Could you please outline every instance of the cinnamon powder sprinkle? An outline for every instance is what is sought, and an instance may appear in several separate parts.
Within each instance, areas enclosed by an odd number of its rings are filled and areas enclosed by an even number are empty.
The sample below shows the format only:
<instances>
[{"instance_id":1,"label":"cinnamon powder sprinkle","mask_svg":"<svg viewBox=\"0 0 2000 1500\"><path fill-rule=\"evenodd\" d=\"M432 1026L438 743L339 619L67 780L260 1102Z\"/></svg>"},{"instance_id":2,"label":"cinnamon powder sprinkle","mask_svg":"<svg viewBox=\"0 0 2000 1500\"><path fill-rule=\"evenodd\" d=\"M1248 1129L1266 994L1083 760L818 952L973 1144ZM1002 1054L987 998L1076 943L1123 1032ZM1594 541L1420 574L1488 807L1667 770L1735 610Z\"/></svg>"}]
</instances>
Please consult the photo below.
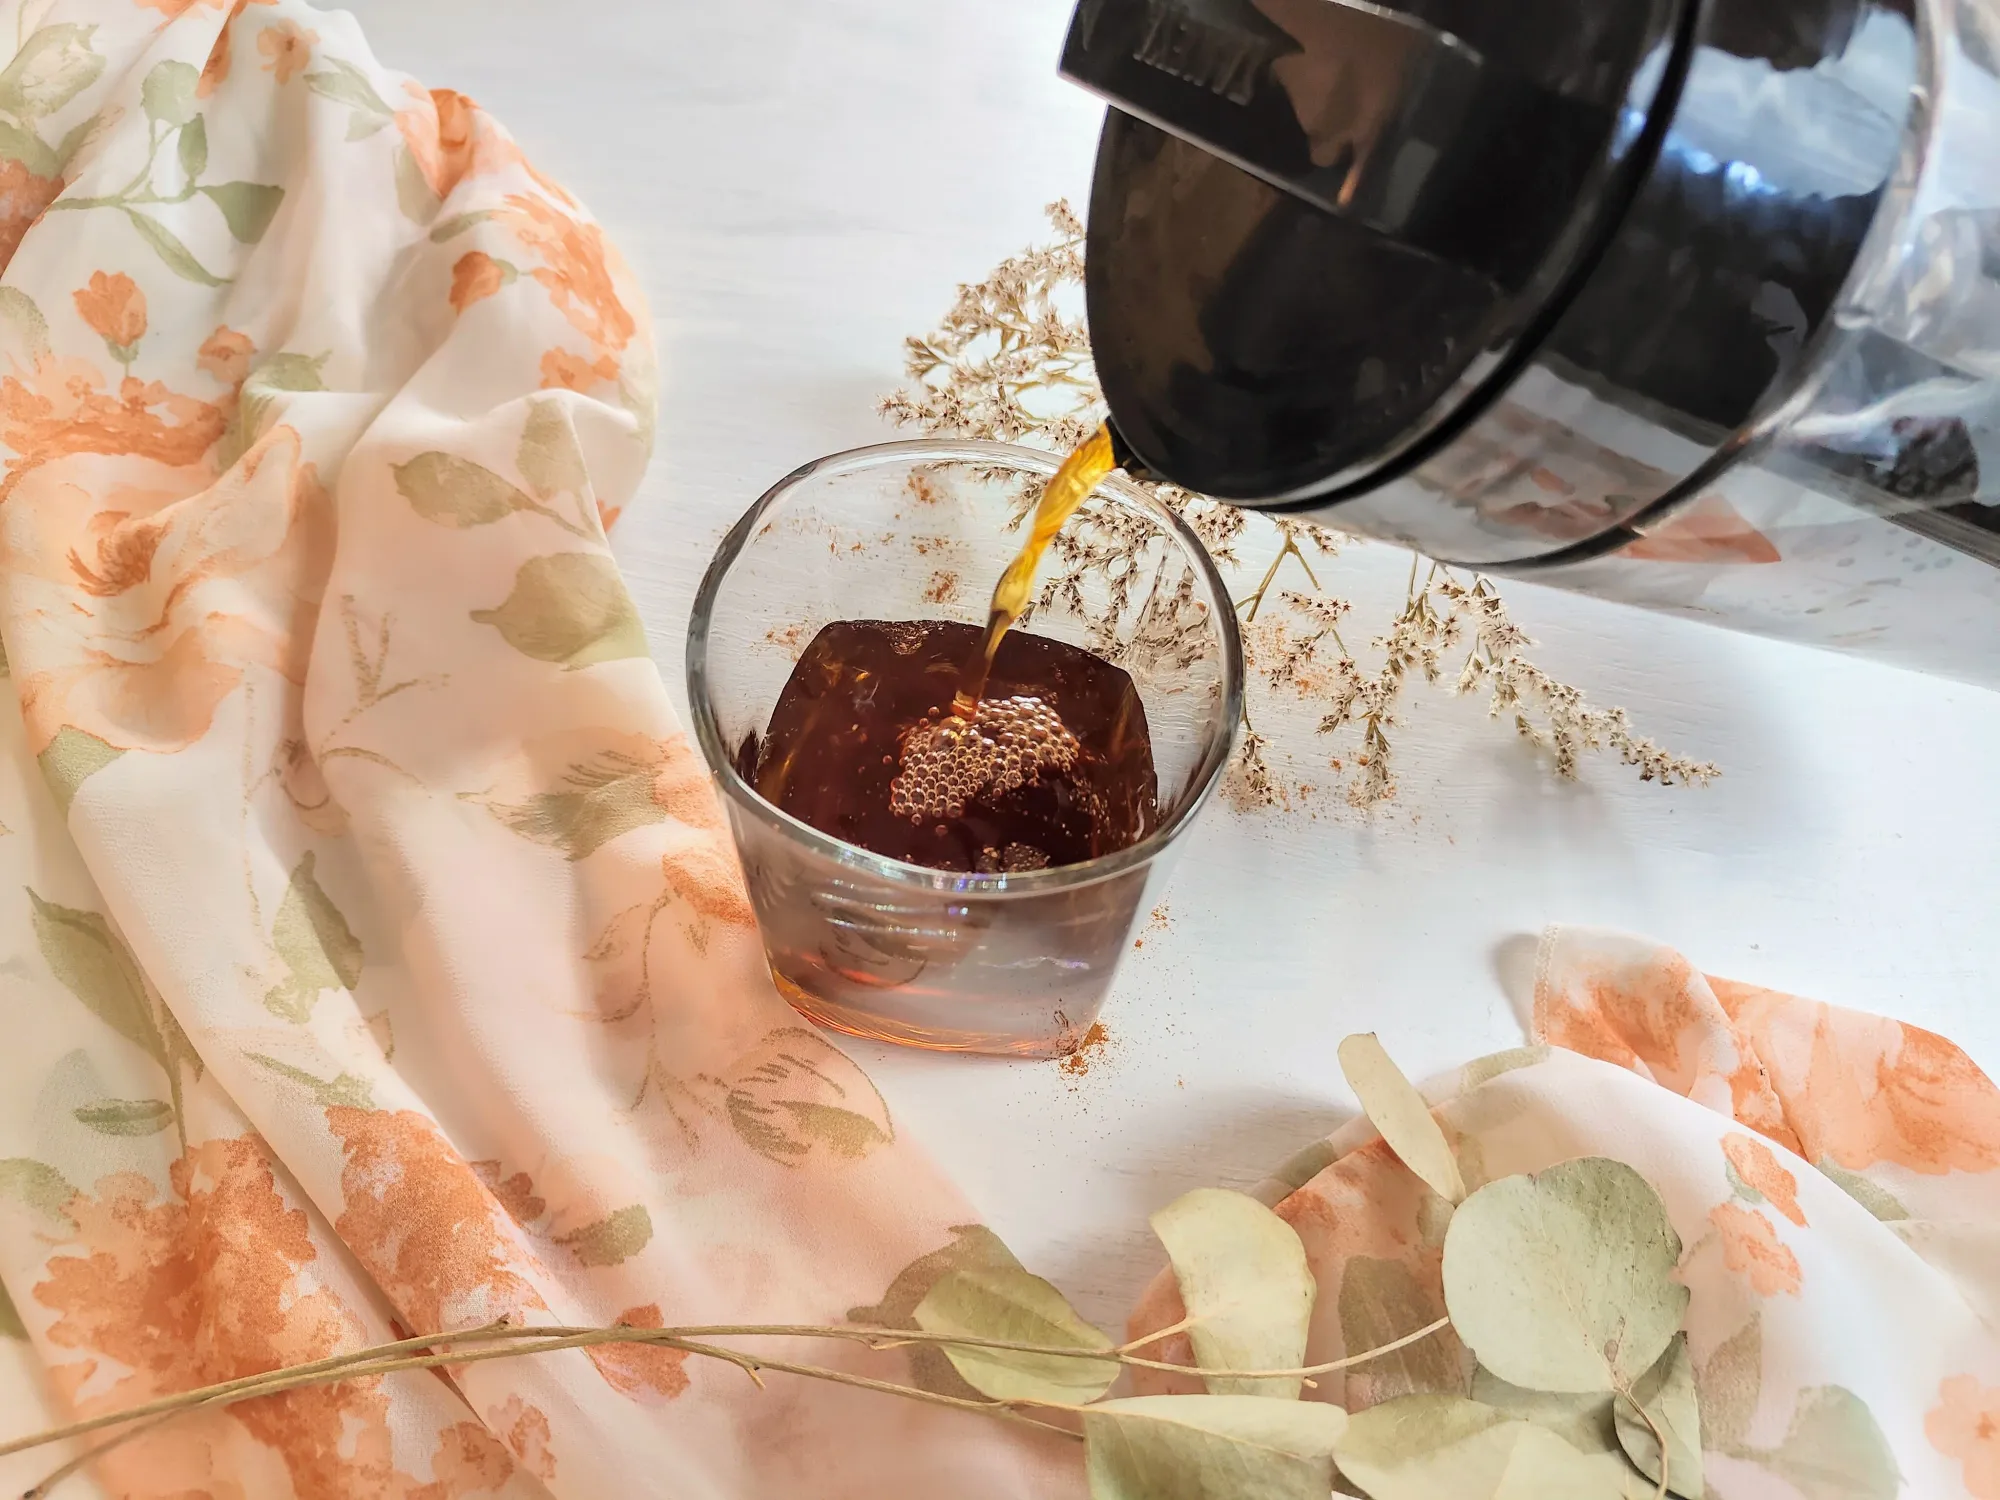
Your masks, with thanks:
<instances>
[{"instance_id":1,"label":"cinnamon powder sprinkle","mask_svg":"<svg viewBox=\"0 0 2000 1500\"><path fill-rule=\"evenodd\" d=\"M1092 1024L1084 1034L1074 1051L1060 1061L1059 1068L1066 1077L1077 1078L1086 1076L1095 1062L1100 1060L1111 1037L1102 1022Z\"/></svg>"}]
</instances>

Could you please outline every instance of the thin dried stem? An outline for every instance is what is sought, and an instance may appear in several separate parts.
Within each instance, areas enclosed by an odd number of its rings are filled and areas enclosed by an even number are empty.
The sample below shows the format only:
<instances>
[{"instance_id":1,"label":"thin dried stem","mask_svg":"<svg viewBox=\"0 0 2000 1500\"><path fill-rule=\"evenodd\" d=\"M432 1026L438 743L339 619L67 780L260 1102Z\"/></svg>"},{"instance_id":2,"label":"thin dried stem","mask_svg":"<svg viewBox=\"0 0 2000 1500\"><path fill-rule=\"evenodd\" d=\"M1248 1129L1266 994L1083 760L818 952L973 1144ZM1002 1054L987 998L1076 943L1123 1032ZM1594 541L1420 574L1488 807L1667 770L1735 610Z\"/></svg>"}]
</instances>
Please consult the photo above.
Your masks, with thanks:
<instances>
[{"instance_id":1,"label":"thin dried stem","mask_svg":"<svg viewBox=\"0 0 2000 1500\"><path fill-rule=\"evenodd\" d=\"M1108 1351L869 1326L811 1325L695 1325L667 1329L490 1325L451 1333L406 1339L172 1395L1 1443L0 1457L79 1437L110 1426L137 1422L140 1426L71 1460L28 1493L39 1500L49 1489L107 1451L188 1410L214 1409L307 1387L610 1344L639 1344L671 1348L737 1365L762 1387L761 1372L775 1371L1028 1423L1076 1436L1070 1429L1034 1419L1026 1407L1073 1412L1082 1409L1061 1403L968 1399L831 1369L762 1356L705 1341L717 1337L823 1338L863 1343L878 1349L914 1344L986 1349L1117 1363L1138 1368L1232 1378L1305 1378L1352 1367L1403 1348L1449 1326L1446 1318L1387 1344L1321 1365L1283 1370L1213 1370L1139 1357L1122 1348ZM1128 1346L1139 1347L1192 1325L1191 1319Z\"/></svg>"}]
</instances>

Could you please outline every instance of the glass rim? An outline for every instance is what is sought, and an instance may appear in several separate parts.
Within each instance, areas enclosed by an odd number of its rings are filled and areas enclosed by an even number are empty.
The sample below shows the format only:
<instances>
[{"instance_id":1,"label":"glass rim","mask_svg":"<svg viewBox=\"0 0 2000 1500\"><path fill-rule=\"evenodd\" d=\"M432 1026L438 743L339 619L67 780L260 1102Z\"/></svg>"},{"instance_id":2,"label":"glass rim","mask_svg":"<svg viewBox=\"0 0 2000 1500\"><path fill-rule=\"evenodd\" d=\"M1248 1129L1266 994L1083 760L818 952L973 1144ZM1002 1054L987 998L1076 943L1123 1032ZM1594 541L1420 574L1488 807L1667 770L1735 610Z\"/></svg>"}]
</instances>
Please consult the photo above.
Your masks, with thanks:
<instances>
[{"instance_id":1,"label":"glass rim","mask_svg":"<svg viewBox=\"0 0 2000 1500\"><path fill-rule=\"evenodd\" d=\"M801 465L772 485L731 528L716 550L699 584L689 619L685 660L687 689L695 736L711 771L733 803L810 851L888 882L944 893L993 896L1028 896L1088 885L1149 864L1168 848L1212 797L1230 760L1242 714L1245 676L1240 633L1227 589L1205 545L1181 517L1120 473L1105 477L1091 493L1108 492L1146 512L1172 535L1209 588L1222 647L1222 731L1210 736L1183 803L1173 815L1136 844L1090 861L1016 873L952 872L889 858L829 835L766 801L737 771L712 707L708 668L709 622L724 579L769 512L807 479L862 471L899 462L964 462L1053 476L1062 458L1046 450L976 439L915 439L868 445L831 454Z\"/></svg>"}]
</instances>

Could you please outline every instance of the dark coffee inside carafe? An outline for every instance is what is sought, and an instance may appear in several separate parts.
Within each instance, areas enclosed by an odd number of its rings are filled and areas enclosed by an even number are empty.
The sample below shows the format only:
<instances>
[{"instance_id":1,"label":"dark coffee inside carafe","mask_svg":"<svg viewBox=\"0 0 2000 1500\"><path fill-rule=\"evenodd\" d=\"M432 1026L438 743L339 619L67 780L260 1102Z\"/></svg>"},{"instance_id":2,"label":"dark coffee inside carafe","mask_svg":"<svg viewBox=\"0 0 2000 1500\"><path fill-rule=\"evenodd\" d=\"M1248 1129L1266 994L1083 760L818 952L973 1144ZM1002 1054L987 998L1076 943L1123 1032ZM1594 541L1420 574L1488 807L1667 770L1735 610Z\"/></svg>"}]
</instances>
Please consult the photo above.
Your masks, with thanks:
<instances>
[{"instance_id":1,"label":"dark coffee inside carafe","mask_svg":"<svg viewBox=\"0 0 2000 1500\"><path fill-rule=\"evenodd\" d=\"M1084 649L1015 629L997 647L973 717L947 722L966 673L984 662L985 632L977 625L937 621L849 621L822 628L796 664L761 739L752 738L739 752L738 769L767 801L823 832L886 857L948 871L1013 873L1092 860L1138 843L1158 824L1157 781L1144 709L1128 673Z\"/></svg>"}]
</instances>

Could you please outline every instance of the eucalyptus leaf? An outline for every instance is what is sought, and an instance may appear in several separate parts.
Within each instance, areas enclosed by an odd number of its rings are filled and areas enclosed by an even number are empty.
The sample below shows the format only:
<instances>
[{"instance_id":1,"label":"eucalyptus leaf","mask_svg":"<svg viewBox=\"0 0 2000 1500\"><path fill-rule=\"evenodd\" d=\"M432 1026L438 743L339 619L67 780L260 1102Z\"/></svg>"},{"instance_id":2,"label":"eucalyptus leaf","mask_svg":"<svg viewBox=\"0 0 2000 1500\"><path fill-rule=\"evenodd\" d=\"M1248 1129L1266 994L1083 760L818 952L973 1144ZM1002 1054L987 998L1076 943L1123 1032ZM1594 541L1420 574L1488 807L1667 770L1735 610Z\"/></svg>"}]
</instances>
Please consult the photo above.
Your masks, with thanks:
<instances>
[{"instance_id":1,"label":"eucalyptus leaf","mask_svg":"<svg viewBox=\"0 0 2000 1500\"><path fill-rule=\"evenodd\" d=\"M1662 1479L1659 1443L1632 1404L1636 1402L1664 1433L1667 1447L1667 1484L1671 1493L1686 1500L1701 1500L1704 1495L1701 1430L1693 1364L1688 1353L1685 1333L1672 1339L1665 1354L1634 1384L1629 1399L1617 1399L1614 1415L1618 1440L1633 1464L1656 1484Z\"/></svg>"},{"instance_id":2,"label":"eucalyptus leaf","mask_svg":"<svg viewBox=\"0 0 2000 1500\"><path fill-rule=\"evenodd\" d=\"M1471 1389L1472 1398L1511 1418L1531 1422L1551 1432L1584 1454L1620 1452L1614 1407L1617 1397L1609 1392L1562 1393L1530 1390L1505 1382L1482 1366L1475 1369Z\"/></svg>"},{"instance_id":3,"label":"eucalyptus leaf","mask_svg":"<svg viewBox=\"0 0 2000 1500\"><path fill-rule=\"evenodd\" d=\"M1511 1176L1486 1185L1460 1205L1446 1234L1442 1266L1446 1305L1458 1334L1487 1369L1514 1385L1542 1391L1575 1392L1625 1390L1654 1364L1679 1328L1690 1294L1672 1278L1682 1249L1657 1192L1631 1167L1605 1158L1580 1158L1533 1176Z\"/></svg>"},{"instance_id":4,"label":"eucalyptus leaf","mask_svg":"<svg viewBox=\"0 0 2000 1500\"><path fill-rule=\"evenodd\" d=\"M1153 1215L1150 1223L1168 1252L1190 1324L1189 1334L1198 1364L1205 1369L1234 1370L1295 1369L1303 1364L1316 1287L1299 1235L1272 1210L1246 1195L1215 1189L1195 1189ZM1252 1379L1204 1376L1210 1393L1297 1399L1303 1382L1299 1376Z\"/></svg>"},{"instance_id":5,"label":"eucalyptus leaf","mask_svg":"<svg viewBox=\"0 0 2000 1500\"><path fill-rule=\"evenodd\" d=\"M1346 1412L1334 1404L1233 1395L1127 1397L1090 1406L1083 1414L1086 1469L1092 1500L1326 1500L1332 1486L1333 1452L1347 1425Z\"/></svg>"},{"instance_id":6,"label":"eucalyptus leaf","mask_svg":"<svg viewBox=\"0 0 2000 1500\"><path fill-rule=\"evenodd\" d=\"M936 1282L913 1311L917 1327L927 1332L1076 1349L1095 1353L1111 1351L1112 1341L1081 1319L1052 1284L1023 1270L983 1267L950 1271ZM961 1377L976 1390L993 1399L1078 1404L1096 1400L1116 1380L1120 1367L1115 1361L948 1345L943 1350Z\"/></svg>"},{"instance_id":7,"label":"eucalyptus leaf","mask_svg":"<svg viewBox=\"0 0 2000 1500\"><path fill-rule=\"evenodd\" d=\"M1451 1395L1416 1395L1393 1400L1352 1415L1335 1451L1340 1473L1374 1500L1619 1500L1621 1488L1602 1464L1589 1458L1542 1426L1514 1419L1478 1402Z\"/></svg>"},{"instance_id":8,"label":"eucalyptus leaf","mask_svg":"<svg viewBox=\"0 0 2000 1500\"><path fill-rule=\"evenodd\" d=\"M1456 1157L1423 1098L1389 1056L1374 1033L1350 1035L1339 1046L1339 1058L1344 1075L1368 1117L1403 1164L1449 1203L1463 1202L1467 1190Z\"/></svg>"}]
</instances>

